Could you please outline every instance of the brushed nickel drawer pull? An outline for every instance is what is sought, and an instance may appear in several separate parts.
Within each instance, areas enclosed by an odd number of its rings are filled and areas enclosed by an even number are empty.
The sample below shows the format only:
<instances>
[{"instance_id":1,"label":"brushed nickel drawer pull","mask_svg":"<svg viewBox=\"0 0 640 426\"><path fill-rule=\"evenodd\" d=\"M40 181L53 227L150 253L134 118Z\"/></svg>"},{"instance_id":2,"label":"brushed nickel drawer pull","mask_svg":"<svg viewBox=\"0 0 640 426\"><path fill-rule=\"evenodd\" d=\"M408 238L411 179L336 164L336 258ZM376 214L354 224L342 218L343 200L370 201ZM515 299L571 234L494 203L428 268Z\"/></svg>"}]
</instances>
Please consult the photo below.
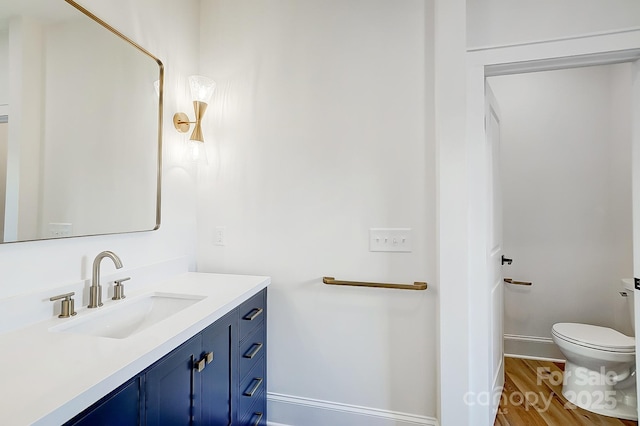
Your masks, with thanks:
<instances>
[{"instance_id":1,"label":"brushed nickel drawer pull","mask_svg":"<svg viewBox=\"0 0 640 426\"><path fill-rule=\"evenodd\" d=\"M243 320L246 320L251 321L258 317L263 312L263 308L253 308L249 313L244 316L243 315Z\"/></svg>"},{"instance_id":2,"label":"brushed nickel drawer pull","mask_svg":"<svg viewBox=\"0 0 640 426\"><path fill-rule=\"evenodd\" d=\"M256 412L255 411L254 416L258 416L257 417L256 421L251 425L253 426L258 426L260 423L262 419L263 415L264 414L260 412Z\"/></svg>"},{"instance_id":3,"label":"brushed nickel drawer pull","mask_svg":"<svg viewBox=\"0 0 640 426\"><path fill-rule=\"evenodd\" d=\"M205 354L204 358L206 362L206 364L210 364L214 359L214 354L213 352L209 352Z\"/></svg>"},{"instance_id":4,"label":"brushed nickel drawer pull","mask_svg":"<svg viewBox=\"0 0 640 426\"><path fill-rule=\"evenodd\" d=\"M206 365L206 360L203 358L198 361L195 362L194 369L198 372L202 372L204 369Z\"/></svg>"},{"instance_id":5,"label":"brushed nickel drawer pull","mask_svg":"<svg viewBox=\"0 0 640 426\"><path fill-rule=\"evenodd\" d=\"M252 381L252 386L249 387L250 390L245 390L243 394L245 396L252 397L258 389L259 389L263 382L263 378L254 378Z\"/></svg>"},{"instance_id":6,"label":"brushed nickel drawer pull","mask_svg":"<svg viewBox=\"0 0 640 426\"><path fill-rule=\"evenodd\" d=\"M255 357L260 351L262 349L263 345L262 343L254 343L249 349L243 356L245 358L251 359Z\"/></svg>"},{"instance_id":7,"label":"brushed nickel drawer pull","mask_svg":"<svg viewBox=\"0 0 640 426\"><path fill-rule=\"evenodd\" d=\"M531 282L519 281L514 280L511 278L504 278L504 282L515 285L531 286L532 284Z\"/></svg>"}]
</instances>

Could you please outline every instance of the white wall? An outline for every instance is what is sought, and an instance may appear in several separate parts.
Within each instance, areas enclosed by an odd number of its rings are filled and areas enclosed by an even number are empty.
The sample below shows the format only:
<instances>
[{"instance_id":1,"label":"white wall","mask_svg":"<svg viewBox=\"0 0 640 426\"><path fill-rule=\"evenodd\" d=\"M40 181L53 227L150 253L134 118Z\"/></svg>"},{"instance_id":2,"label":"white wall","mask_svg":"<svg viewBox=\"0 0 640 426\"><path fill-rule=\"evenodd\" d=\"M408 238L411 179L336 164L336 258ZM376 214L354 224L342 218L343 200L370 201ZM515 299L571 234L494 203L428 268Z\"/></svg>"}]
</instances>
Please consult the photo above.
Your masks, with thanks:
<instances>
[{"instance_id":1,"label":"white wall","mask_svg":"<svg viewBox=\"0 0 640 426\"><path fill-rule=\"evenodd\" d=\"M629 333L631 323L626 313L625 299L619 295L621 278L632 276L631 168L630 64L615 65L495 77L489 79L501 108L501 151L505 255L514 259L513 265L503 267L504 274L517 280L532 281L532 287L505 286L505 334L550 338L554 322L579 322L612 327Z\"/></svg>"},{"instance_id":2,"label":"white wall","mask_svg":"<svg viewBox=\"0 0 640 426\"><path fill-rule=\"evenodd\" d=\"M201 72L214 78L219 84L204 125L211 165L200 181L198 270L272 275L269 304L269 363L270 421L295 424L293 411L285 414L273 399L304 398L304 403L316 408L327 401L332 409L358 406L417 415L423 423L436 415L436 367L435 168L433 126L433 14L431 1L345 0L299 2L295 0L255 1L212 0L201 2ZM413 253L373 253L368 251L368 229L372 227L412 227ZM343 279L390 282L428 281L431 287L424 292L325 286L321 281L324 274ZM226 246L213 245L215 226L226 226ZM305 424L326 424L326 418L307 418Z\"/></svg>"},{"instance_id":3,"label":"white wall","mask_svg":"<svg viewBox=\"0 0 640 426\"><path fill-rule=\"evenodd\" d=\"M41 108L34 108L34 105L41 105L43 98L42 84L43 80L43 41L42 28L39 22L31 18L23 17L15 17L10 20L9 77L10 86L9 95L9 114L12 119L8 131L7 168L4 241L28 240L36 237L39 181L41 141Z\"/></svg>"},{"instance_id":4,"label":"white wall","mask_svg":"<svg viewBox=\"0 0 640 426\"><path fill-rule=\"evenodd\" d=\"M149 264L185 255L194 265L195 235L195 187L193 177L181 166L167 161L164 166L163 189L163 209L162 224L159 231L143 233L0 245L0 298L8 298L15 295L54 288L76 281L90 278L91 271L90 264L97 253L106 249L111 249L121 256L125 269ZM197 47L197 1L176 2L165 0L120 0L111 2L91 1L82 2L95 13L121 30L157 56L164 62L167 72L164 126L165 136L165 153L170 153L179 141L173 130L170 118L177 107L176 88L184 85L184 76L193 73L196 68ZM105 274L113 270L113 266L106 263L102 267ZM38 300L33 303L51 303ZM126 206L114 206L114 208L126 208Z\"/></svg>"},{"instance_id":5,"label":"white wall","mask_svg":"<svg viewBox=\"0 0 640 426\"><path fill-rule=\"evenodd\" d=\"M640 27L640 2L633 0L540 0L536 1L522 0L467 0L467 45L471 48L477 48L533 42L578 36Z\"/></svg>"},{"instance_id":6,"label":"white wall","mask_svg":"<svg viewBox=\"0 0 640 426\"><path fill-rule=\"evenodd\" d=\"M9 56L8 46L9 41L8 36L8 31L5 29L0 30L0 115L6 114L6 109L3 107L8 103L9 81L9 62L8 64Z\"/></svg>"}]
</instances>

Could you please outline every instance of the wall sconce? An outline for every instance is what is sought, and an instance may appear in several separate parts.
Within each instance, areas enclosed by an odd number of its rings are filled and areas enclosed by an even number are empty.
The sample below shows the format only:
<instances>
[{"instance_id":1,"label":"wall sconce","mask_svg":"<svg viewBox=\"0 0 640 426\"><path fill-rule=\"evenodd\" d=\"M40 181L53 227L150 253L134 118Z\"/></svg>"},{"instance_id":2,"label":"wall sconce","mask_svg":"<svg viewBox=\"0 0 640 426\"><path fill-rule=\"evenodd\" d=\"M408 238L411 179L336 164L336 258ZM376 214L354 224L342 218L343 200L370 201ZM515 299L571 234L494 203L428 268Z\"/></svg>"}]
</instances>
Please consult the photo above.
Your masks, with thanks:
<instances>
[{"instance_id":1,"label":"wall sconce","mask_svg":"<svg viewBox=\"0 0 640 426\"><path fill-rule=\"evenodd\" d=\"M204 143L204 139L202 131L201 122L216 85L214 81L206 77L194 75L189 77L189 83L193 100L195 115L195 121L190 121L186 113L180 112L175 113L173 119L174 126L178 132L185 133L189 131L192 123L194 128L189 138L190 141L193 141L197 144L191 149L196 157L199 151L205 147L199 147L197 143Z\"/></svg>"}]
</instances>

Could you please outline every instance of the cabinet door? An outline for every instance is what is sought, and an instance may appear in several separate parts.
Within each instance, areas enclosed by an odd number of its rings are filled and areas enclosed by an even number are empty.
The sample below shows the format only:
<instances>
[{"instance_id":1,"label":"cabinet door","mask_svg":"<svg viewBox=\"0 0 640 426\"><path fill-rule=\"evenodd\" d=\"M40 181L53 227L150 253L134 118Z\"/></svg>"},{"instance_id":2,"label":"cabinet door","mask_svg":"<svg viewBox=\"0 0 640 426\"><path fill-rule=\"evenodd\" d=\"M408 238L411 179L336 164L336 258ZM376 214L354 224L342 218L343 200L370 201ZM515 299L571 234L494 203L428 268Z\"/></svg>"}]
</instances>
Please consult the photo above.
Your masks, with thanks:
<instances>
[{"instance_id":1,"label":"cabinet door","mask_svg":"<svg viewBox=\"0 0 640 426\"><path fill-rule=\"evenodd\" d=\"M136 426L140 424L140 411L141 377L137 376L92 406L87 410L64 425L85 426Z\"/></svg>"},{"instance_id":2,"label":"cabinet door","mask_svg":"<svg viewBox=\"0 0 640 426\"><path fill-rule=\"evenodd\" d=\"M222 318L202 332L202 355L206 360L208 354L211 360L200 374L202 424L214 426L225 426L233 423L231 406L232 386L231 349L235 331L235 321L236 314L235 312Z\"/></svg>"},{"instance_id":3,"label":"cabinet door","mask_svg":"<svg viewBox=\"0 0 640 426\"><path fill-rule=\"evenodd\" d=\"M199 422L200 414L198 407L194 405L192 395L194 391L196 377L194 368L196 363L200 358L201 348L201 335L197 335L179 347L149 369L145 374L146 420L147 425L187 425Z\"/></svg>"}]
</instances>

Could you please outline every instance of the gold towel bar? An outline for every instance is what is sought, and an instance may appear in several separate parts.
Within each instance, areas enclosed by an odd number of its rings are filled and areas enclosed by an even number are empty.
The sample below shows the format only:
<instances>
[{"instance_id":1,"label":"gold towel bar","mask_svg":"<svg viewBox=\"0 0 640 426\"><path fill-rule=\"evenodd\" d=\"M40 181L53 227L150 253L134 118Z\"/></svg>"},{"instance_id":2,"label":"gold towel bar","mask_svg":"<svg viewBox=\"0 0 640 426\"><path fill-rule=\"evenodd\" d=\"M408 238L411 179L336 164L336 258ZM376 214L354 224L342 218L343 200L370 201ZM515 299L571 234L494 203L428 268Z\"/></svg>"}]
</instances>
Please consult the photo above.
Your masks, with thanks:
<instances>
[{"instance_id":1,"label":"gold towel bar","mask_svg":"<svg viewBox=\"0 0 640 426\"><path fill-rule=\"evenodd\" d=\"M366 287L389 288L398 289L419 290L423 290L427 289L427 282L415 282L412 284L403 284L385 283L367 282L347 281L337 280L333 277L323 277L323 283L331 285L363 286Z\"/></svg>"},{"instance_id":2,"label":"gold towel bar","mask_svg":"<svg viewBox=\"0 0 640 426\"><path fill-rule=\"evenodd\" d=\"M514 280L511 278L504 278L504 282L511 284L517 285L530 286L533 284L531 282L519 281Z\"/></svg>"}]
</instances>

